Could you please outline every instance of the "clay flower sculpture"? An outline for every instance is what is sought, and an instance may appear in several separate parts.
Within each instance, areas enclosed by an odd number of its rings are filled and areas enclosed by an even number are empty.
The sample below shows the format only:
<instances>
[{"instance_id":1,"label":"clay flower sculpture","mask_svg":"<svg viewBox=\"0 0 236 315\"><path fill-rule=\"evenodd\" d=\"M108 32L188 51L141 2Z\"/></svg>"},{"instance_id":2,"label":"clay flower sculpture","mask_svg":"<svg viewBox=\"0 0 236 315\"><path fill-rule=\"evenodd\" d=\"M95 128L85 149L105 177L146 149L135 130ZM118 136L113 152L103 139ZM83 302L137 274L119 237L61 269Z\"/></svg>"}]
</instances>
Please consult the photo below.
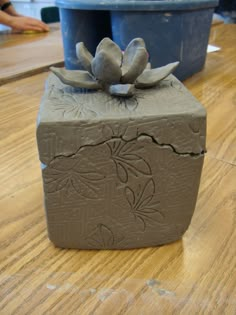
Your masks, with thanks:
<instances>
[{"instance_id":1,"label":"clay flower sculpture","mask_svg":"<svg viewBox=\"0 0 236 315\"><path fill-rule=\"evenodd\" d=\"M52 72L64 83L77 88L96 89L101 89L107 91L109 94L122 97L129 97L133 96L135 92L135 88L140 89L153 87L175 70L179 63L178 61L159 68L154 69L150 69L150 65L148 62L148 53L143 39L139 38L133 39L129 44L123 54L120 49L113 41L108 38L104 38L97 47L94 59L82 41L76 44L76 53L79 63L84 67L85 71L79 70L67 70L63 68L59 68L51 67Z\"/></svg>"}]
</instances>

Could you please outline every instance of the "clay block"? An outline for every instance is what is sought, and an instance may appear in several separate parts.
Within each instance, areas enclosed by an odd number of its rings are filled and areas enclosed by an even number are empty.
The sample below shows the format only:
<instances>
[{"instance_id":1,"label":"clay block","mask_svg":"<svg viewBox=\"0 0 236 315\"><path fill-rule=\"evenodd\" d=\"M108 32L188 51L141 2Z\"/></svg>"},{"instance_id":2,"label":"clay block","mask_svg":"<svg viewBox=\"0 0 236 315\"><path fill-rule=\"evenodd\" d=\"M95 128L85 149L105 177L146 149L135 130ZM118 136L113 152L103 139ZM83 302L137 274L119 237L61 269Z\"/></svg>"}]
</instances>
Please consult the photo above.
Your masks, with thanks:
<instances>
[{"instance_id":1,"label":"clay block","mask_svg":"<svg viewBox=\"0 0 236 315\"><path fill-rule=\"evenodd\" d=\"M138 90L134 97L125 99L111 96L102 91L96 92L73 88L63 84L51 73L42 102L38 118L37 137L39 154L42 165L45 204L49 238L57 247L87 249L111 249L134 248L159 245L178 240L188 228L195 208L205 151L206 113L202 106L172 74L156 87L148 90Z\"/></svg>"}]
</instances>

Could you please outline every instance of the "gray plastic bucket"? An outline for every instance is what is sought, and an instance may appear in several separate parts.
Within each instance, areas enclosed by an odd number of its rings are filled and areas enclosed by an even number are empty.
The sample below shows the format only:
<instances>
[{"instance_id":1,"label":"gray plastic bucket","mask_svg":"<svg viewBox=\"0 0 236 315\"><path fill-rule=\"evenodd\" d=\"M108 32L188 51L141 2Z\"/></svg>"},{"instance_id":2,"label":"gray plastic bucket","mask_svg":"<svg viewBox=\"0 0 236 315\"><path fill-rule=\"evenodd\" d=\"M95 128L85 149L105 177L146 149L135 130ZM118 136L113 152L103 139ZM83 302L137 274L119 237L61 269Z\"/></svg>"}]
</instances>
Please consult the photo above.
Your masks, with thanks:
<instances>
[{"instance_id":1,"label":"gray plastic bucket","mask_svg":"<svg viewBox=\"0 0 236 315\"><path fill-rule=\"evenodd\" d=\"M75 54L75 44L80 41L83 41L89 50L94 53L96 46L102 38L107 36L112 38L123 50L131 40L136 37L141 37L145 40L150 56L152 67L162 66L170 62L180 61L180 65L176 70L175 74L181 81L201 70L204 66L209 35L214 7L218 5L218 0L191 0L187 1L175 0L144 1L134 0L105 0L101 1L91 0L57 0L56 3L60 9L65 60L65 64L68 69L79 69Z\"/></svg>"}]
</instances>

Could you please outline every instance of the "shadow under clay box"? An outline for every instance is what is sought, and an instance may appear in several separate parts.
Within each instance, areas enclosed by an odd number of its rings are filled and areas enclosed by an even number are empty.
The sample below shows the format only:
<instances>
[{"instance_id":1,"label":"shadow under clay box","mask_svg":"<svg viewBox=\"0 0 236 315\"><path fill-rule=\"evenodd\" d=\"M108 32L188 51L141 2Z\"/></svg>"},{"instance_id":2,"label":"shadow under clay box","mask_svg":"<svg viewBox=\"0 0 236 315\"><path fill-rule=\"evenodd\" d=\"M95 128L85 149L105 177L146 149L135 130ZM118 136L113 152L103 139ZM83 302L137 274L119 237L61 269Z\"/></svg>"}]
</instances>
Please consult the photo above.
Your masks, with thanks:
<instances>
[{"instance_id":1,"label":"shadow under clay box","mask_svg":"<svg viewBox=\"0 0 236 315\"><path fill-rule=\"evenodd\" d=\"M75 53L75 44L82 41L92 54L94 54L96 47L103 37L111 37L123 50L133 38L139 37L143 38L149 48L150 60L153 68L159 67L172 62L180 61L180 65L176 70L174 74L178 79L183 80L189 77L203 68L205 62L212 17L214 10L218 3L218 0L172 0L168 1L162 0L145 1L109 0L100 1L92 0L56 0L56 3L60 9L61 23L66 69L80 69Z\"/></svg>"},{"instance_id":2,"label":"shadow under clay box","mask_svg":"<svg viewBox=\"0 0 236 315\"><path fill-rule=\"evenodd\" d=\"M160 245L180 239L189 226L195 207L204 157L206 128L206 113L203 107L172 74L156 87L148 90L140 90L133 98L119 98L111 96L102 91L93 92L64 85L54 74L50 74L38 117L37 137L39 154L42 165L45 204L49 239L58 247L86 249L126 249Z\"/></svg>"}]
</instances>

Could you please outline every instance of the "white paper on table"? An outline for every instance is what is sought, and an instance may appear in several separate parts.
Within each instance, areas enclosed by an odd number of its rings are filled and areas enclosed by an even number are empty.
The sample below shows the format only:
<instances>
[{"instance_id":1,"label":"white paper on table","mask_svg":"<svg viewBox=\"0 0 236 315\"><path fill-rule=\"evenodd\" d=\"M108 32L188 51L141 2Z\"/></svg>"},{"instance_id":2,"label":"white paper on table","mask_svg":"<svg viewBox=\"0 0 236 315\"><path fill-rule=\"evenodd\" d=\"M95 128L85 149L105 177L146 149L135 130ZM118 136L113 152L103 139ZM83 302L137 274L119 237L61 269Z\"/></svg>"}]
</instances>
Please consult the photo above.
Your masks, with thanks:
<instances>
[{"instance_id":1,"label":"white paper on table","mask_svg":"<svg viewBox=\"0 0 236 315\"><path fill-rule=\"evenodd\" d=\"M221 50L221 48L216 46L212 45L209 44L207 48L207 53L213 52Z\"/></svg>"}]
</instances>

